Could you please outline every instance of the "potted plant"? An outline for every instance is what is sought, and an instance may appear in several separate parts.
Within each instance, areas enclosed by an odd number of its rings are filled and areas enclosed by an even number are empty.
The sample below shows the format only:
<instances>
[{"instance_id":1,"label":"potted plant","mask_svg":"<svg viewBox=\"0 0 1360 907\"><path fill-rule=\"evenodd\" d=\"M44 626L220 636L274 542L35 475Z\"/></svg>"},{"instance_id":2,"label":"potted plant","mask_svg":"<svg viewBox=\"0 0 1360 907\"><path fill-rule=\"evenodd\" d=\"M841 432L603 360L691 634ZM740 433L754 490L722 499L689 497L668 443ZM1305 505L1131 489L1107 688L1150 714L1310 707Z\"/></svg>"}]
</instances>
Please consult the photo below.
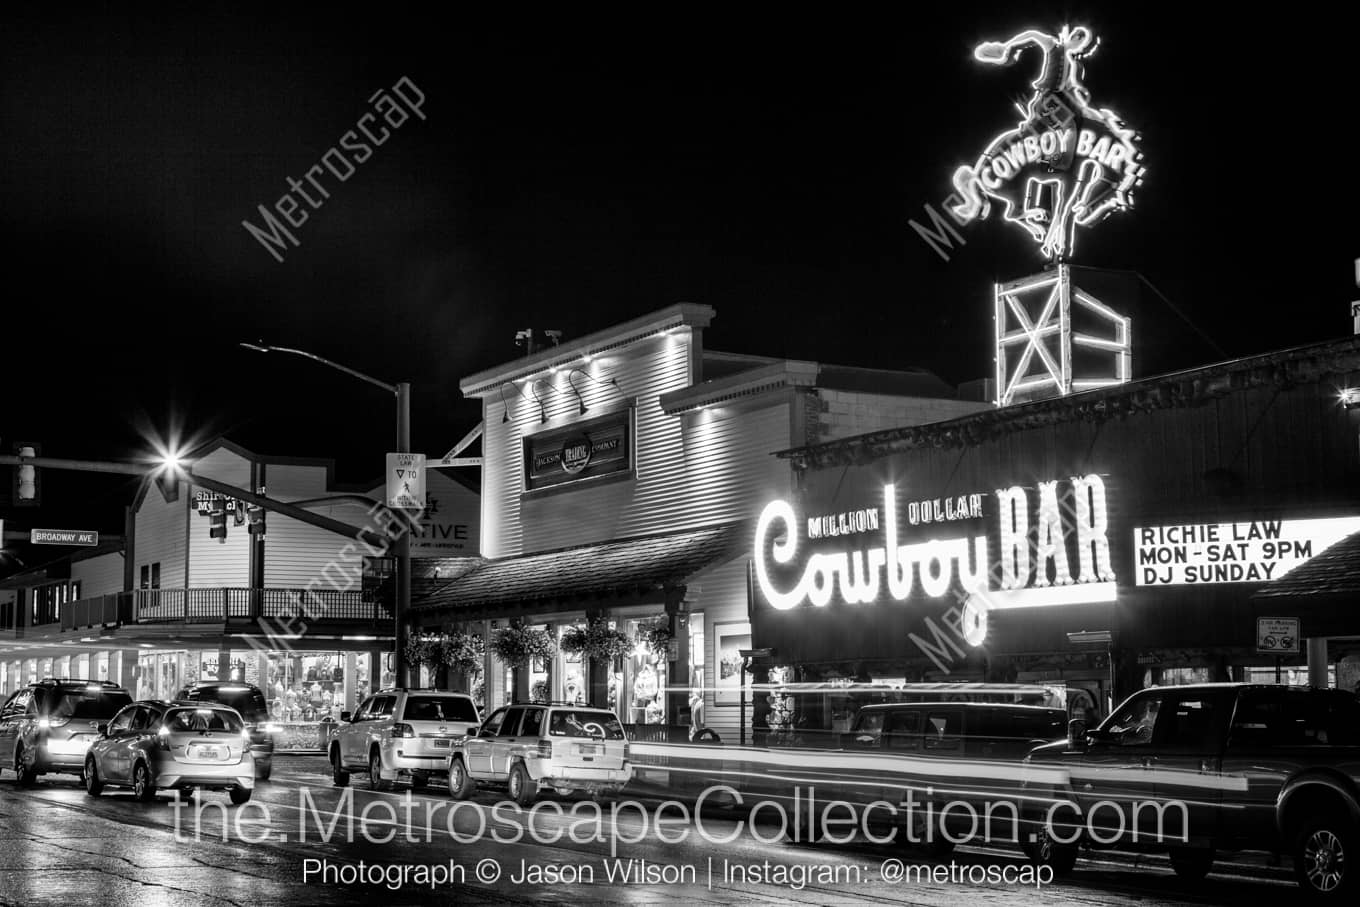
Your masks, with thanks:
<instances>
[{"instance_id":1,"label":"potted plant","mask_svg":"<svg viewBox=\"0 0 1360 907\"><path fill-rule=\"evenodd\" d=\"M613 627L607 618L600 617L592 620L585 626L576 625L568 628L563 632L561 643L563 650L569 653L578 653L594 662L611 663L616 658L627 654L633 650L635 643L632 637L620 630Z\"/></svg>"},{"instance_id":2,"label":"potted plant","mask_svg":"<svg viewBox=\"0 0 1360 907\"><path fill-rule=\"evenodd\" d=\"M526 666L531 658L550 658L556 653L556 646L551 635L546 630L530 627L512 626L495 632L490 643L492 651L501 662L516 668Z\"/></svg>"},{"instance_id":3,"label":"potted plant","mask_svg":"<svg viewBox=\"0 0 1360 907\"><path fill-rule=\"evenodd\" d=\"M442 640L440 655L443 664L453 671L465 673L480 671L483 667L486 647L483 638L479 634L457 631L450 634Z\"/></svg>"},{"instance_id":4,"label":"potted plant","mask_svg":"<svg viewBox=\"0 0 1360 907\"><path fill-rule=\"evenodd\" d=\"M430 666L437 662L442 644L442 637L428 634L412 634L407 638L405 648L405 655L408 662L414 667Z\"/></svg>"},{"instance_id":5,"label":"potted plant","mask_svg":"<svg viewBox=\"0 0 1360 907\"><path fill-rule=\"evenodd\" d=\"M670 644L675 639L675 635L666 623L653 623L639 629L638 642L653 654L663 659L668 655Z\"/></svg>"}]
</instances>

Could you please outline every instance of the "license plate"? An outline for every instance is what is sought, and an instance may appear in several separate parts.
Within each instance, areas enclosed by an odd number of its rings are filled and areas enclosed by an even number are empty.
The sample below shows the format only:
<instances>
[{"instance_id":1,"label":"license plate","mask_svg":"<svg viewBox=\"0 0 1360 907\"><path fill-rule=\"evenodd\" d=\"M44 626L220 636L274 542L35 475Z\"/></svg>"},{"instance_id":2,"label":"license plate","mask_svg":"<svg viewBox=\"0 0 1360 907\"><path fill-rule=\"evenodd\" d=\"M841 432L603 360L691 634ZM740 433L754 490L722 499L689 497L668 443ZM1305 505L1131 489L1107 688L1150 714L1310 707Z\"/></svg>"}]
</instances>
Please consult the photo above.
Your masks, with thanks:
<instances>
[{"instance_id":1,"label":"license plate","mask_svg":"<svg viewBox=\"0 0 1360 907\"><path fill-rule=\"evenodd\" d=\"M585 754L597 754L602 751L602 747L594 744L578 744L578 753Z\"/></svg>"},{"instance_id":2,"label":"license plate","mask_svg":"<svg viewBox=\"0 0 1360 907\"><path fill-rule=\"evenodd\" d=\"M223 752L220 747L210 746L197 746L195 755L197 758L219 760L224 758Z\"/></svg>"},{"instance_id":3,"label":"license plate","mask_svg":"<svg viewBox=\"0 0 1360 907\"><path fill-rule=\"evenodd\" d=\"M434 748L450 748L450 741L446 739L436 739L434 742Z\"/></svg>"}]
</instances>

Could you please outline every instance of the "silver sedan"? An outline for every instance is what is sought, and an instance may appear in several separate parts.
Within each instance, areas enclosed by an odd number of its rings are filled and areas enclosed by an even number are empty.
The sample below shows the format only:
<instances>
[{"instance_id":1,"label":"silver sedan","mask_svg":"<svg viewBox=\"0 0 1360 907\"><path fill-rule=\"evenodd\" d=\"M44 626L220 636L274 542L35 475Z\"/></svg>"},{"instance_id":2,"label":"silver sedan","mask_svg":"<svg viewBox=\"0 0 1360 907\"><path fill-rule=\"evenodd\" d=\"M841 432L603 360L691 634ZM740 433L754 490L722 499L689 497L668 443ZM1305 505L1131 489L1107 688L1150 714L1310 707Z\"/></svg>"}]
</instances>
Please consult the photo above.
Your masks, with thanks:
<instances>
[{"instance_id":1,"label":"silver sedan","mask_svg":"<svg viewBox=\"0 0 1360 907\"><path fill-rule=\"evenodd\" d=\"M100 736L89 748L83 772L87 793L97 797L106 786L130 787L138 800L151 801L159 790L226 790L234 804L245 804L251 797L255 781L255 767L249 739L239 712L216 703L143 700L123 708L106 726L100 726Z\"/></svg>"}]
</instances>

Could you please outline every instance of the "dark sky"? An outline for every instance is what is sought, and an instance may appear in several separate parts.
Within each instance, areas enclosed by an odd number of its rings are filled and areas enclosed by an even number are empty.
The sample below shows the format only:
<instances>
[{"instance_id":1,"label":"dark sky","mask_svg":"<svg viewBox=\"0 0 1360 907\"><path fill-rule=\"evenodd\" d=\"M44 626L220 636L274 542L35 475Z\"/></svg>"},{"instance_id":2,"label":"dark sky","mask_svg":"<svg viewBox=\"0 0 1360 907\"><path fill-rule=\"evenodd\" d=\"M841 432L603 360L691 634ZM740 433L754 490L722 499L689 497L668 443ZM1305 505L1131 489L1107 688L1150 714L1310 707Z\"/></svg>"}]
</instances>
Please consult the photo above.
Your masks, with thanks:
<instances>
[{"instance_id":1,"label":"dark sky","mask_svg":"<svg viewBox=\"0 0 1360 907\"><path fill-rule=\"evenodd\" d=\"M996 215L965 230L966 244L945 263L907 225L949 194L951 173L1014 122L1037 59L1004 69L976 64L972 47L1034 25L1088 24L1102 40L1084 75L1096 106L1110 106L1141 132L1148 175L1132 210L1087 231L1077 251L1084 265L1141 271L1195 327L1129 279L1109 291L1126 294L1143 372L1220 358L1252 353L1349 333L1353 261L1360 251L1354 15L1329 5L1087 4L900 4L910 18L830 6L749 18L729 7L656 6L548 21L530 7L502 22L469 18L460 5L405 7L391 3L352 9L187 5L171 12L4 9L0 40L0 173L6 274L0 445L38 439L49 456L123 458L144 450L147 429L206 439L222 432L266 454L337 457L341 480L376 478L392 441L394 403L378 390L302 360L239 351L241 339L301 347L385 379L413 381L415 448L439 456L478 420L477 407L459 397L458 378L516 356L515 330L534 325L575 337L681 300L710 304L719 314L705 341L711 348L885 368L924 365L954 383L990 374L990 283L1039 270L1035 249ZM295 233L301 244L278 263L244 230L373 106L370 97L406 76L425 95L424 120L411 118L342 185L325 173L332 194ZM131 486L56 472L45 476L45 522L108 524Z\"/></svg>"}]
</instances>

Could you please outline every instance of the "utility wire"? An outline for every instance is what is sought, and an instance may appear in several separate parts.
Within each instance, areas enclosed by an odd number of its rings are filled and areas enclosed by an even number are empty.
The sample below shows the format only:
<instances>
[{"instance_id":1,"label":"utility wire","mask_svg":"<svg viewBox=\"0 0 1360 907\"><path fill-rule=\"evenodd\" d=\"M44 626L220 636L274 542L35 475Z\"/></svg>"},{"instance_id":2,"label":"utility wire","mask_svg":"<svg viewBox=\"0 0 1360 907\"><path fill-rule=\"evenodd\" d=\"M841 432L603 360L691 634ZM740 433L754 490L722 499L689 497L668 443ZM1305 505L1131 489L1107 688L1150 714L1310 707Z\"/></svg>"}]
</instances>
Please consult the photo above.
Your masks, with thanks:
<instances>
[{"instance_id":1,"label":"utility wire","mask_svg":"<svg viewBox=\"0 0 1360 907\"><path fill-rule=\"evenodd\" d=\"M1232 358L1209 335L1202 330L1145 276L1141 272L1131 269L1117 269L1075 265L1068 266L1075 270L1082 270L1133 275L1147 287L1175 314L1180 318L1199 336L1213 348L1220 358L1225 359Z\"/></svg>"}]
</instances>

